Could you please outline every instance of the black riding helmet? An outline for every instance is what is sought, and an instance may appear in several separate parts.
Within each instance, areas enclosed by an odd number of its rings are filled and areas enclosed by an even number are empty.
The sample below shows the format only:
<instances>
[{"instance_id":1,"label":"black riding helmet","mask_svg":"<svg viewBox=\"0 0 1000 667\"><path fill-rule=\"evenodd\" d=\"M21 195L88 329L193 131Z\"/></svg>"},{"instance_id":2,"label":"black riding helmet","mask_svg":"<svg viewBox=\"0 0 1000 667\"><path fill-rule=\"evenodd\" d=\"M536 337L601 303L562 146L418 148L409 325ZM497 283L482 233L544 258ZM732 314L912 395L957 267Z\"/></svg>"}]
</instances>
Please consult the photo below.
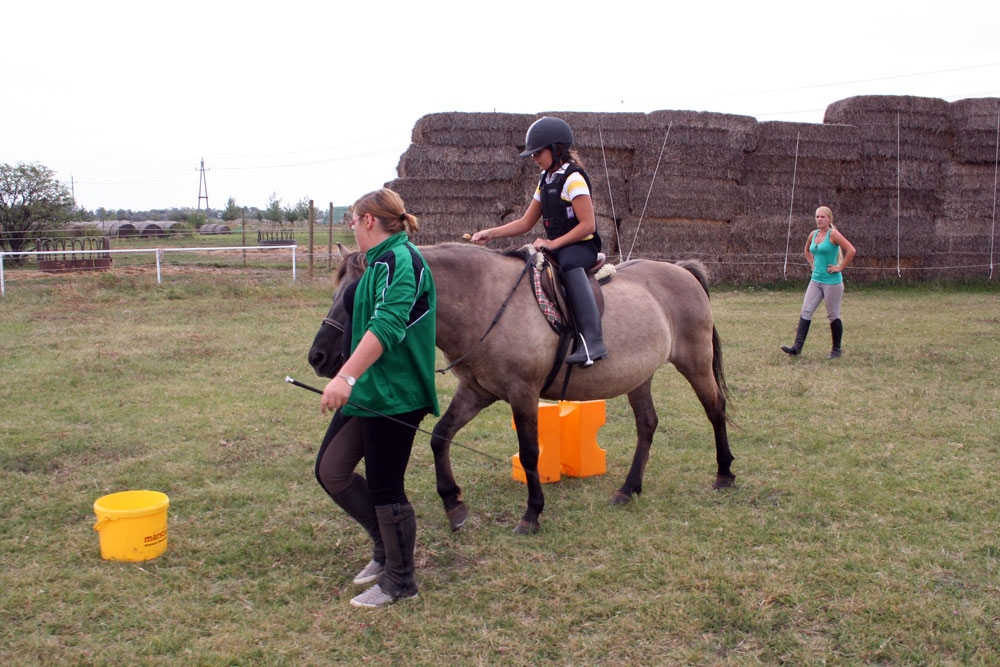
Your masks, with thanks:
<instances>
[{"instance_id":1,"label":"black riding helmet","mask_svg":"<svg viewBox=\"0 0 1000 667\"><path fill-rule=\"evenodd\" d=\"M562 144L568 147L573 143L573 133L567 122L555 117L542 117L534 122L527 131L525 142L525 150L520 153L520 157L527 157L538 151L556 144Z\"/></svg>"}]
</instances>

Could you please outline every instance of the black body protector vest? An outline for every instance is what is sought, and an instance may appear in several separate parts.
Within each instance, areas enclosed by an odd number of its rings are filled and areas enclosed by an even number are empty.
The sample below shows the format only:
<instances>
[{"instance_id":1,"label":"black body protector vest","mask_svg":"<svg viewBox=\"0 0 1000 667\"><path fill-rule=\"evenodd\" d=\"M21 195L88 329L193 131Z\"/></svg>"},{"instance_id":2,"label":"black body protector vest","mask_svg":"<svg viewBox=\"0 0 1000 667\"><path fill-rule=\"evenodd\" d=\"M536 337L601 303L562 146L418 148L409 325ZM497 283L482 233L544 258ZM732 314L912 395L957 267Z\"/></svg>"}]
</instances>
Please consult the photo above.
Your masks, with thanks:
<instances>
[{"instance_id":1,"label":"black body protector vest","mask_svg":"<svg viewBox=\"0 0 1000 667\"><path fill-rule=\"evenodd\" d=\"M571 165L565 172L556 176L550 184L546 182L547 171L542 174L539 185L544 226L548 239L552 240L564 235L580 222L576 217L571 203L565 201L560 197L567 178L574 173L579 172L587 182L588 188L592 191L591 182L585 171L577 166Z\"/></svg>"}]
</instances>

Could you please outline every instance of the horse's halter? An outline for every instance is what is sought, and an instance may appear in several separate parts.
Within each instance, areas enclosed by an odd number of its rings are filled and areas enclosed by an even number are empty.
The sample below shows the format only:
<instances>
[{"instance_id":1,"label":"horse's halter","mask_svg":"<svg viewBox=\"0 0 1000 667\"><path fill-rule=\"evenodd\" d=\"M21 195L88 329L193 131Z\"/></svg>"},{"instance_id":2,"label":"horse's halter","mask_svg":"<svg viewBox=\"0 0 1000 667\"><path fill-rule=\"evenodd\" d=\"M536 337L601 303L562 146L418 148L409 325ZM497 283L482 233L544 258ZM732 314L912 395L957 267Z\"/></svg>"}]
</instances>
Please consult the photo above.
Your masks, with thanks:
<instances>
[{"instance_id":1,"label":"horse's halter","mask_svg":"<svg viewBox=\"0 0 1000 667\"><path fill-rule=\"evenodd\" d=\"M346 333L345 326L341 323L335 320L328 316L322 319L322 325L330 326L344 334Z\"/></svg>"},{"instance_id":2,"label":"horse's halter","mask_svg":"<svg viewBox=\"0 0 1000 667\"><path fill-rule=\"evenodd\" d=\"M340 332L342 337L347 335L345 325L329 316L323 318L321 325L329 326ZM334 358L334 368L338 369L346 362L346 357L343 351L343 343L338 348L337 354Z\"/></svg>"}]
</instances>

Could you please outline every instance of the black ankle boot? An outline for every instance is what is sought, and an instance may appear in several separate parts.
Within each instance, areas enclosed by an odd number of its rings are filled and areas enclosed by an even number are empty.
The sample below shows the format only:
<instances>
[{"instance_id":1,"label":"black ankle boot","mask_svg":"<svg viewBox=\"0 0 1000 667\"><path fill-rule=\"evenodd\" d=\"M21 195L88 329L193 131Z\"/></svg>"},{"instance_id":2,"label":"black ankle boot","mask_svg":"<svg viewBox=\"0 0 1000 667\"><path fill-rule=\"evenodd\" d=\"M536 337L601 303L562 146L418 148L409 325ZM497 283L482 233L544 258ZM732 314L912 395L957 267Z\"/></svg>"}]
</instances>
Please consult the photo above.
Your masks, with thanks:
<instances>
[{"instance_id":1,"label":"black ankle boot","mask_svg":"<svg viewBox=\"0 0 1000 667\"><path fill-rule=\"evenodd\" d=\"M789 355L796 356L800 354L809 331L811 321L800 317L795 340L792 346L781 346L781 350Z\"/></svg>"}]
</instances>

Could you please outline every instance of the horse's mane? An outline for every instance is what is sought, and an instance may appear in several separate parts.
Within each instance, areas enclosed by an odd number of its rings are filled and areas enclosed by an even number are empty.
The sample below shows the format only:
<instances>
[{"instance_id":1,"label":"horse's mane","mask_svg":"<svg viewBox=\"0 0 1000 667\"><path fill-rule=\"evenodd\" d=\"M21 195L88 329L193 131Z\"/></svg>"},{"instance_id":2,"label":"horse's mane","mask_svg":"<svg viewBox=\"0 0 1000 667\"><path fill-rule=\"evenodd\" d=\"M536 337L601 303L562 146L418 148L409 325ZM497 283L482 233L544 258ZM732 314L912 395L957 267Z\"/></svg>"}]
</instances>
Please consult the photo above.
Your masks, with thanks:
<instances>
[{"instance_id":1,"label":"horse's mane","mask_svg":"<svg viewBox=\"0 0 1000 667\"><path fill-rule=\"evenodd\" d=\"M429 248L439 248L456 247L507 257L512 257L527 261L530 257L533 251L530 245L514 246L506 248L490 248L476 244L453 242L436 243L429 246L421 246L422 249Z\"/></svg>"},{"instance_id":2,"label":"horse's mane","mask_svg":"<svg viewBox=\"0 0 1000 667\"><path fill-rule=\"evenodd\" d=\"M511 247L497 251L505 256L518 258L524 261L528 261L534 252L532 246L528 245L523 245L515 247Z\"/></svg>"},{"instance_id":3,"label":"horse's mane","mask_svg":"<svg viewBox=\"0 0 1000 667\"><path fill-rule=\"evenodd\" d=\"M353 251L342 257L342 260L338 266L336 273L336 279L338 283L342 281L349 269L354 269L357 274L363 273L366 266L366 254L359 251Z\"/></svg>"}]
</instances>

